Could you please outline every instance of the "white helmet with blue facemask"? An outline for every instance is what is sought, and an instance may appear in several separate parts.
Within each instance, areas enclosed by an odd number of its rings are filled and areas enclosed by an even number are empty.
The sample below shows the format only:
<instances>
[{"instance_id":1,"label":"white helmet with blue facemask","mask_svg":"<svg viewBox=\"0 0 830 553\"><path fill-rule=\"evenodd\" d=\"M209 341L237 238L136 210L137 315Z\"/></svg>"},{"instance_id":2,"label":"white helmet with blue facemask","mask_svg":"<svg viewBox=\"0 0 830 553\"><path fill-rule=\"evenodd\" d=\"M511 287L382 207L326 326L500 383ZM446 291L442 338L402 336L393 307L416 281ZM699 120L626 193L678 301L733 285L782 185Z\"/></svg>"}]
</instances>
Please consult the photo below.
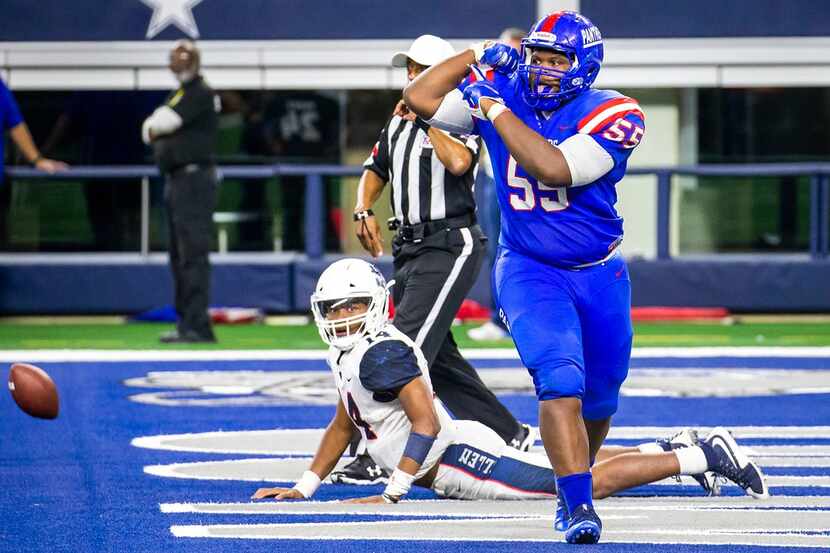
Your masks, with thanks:
<instances>
[{"instance_id":1,"label":"white helmet with blue facemask","mask_svg":"<svg viewBox=\"0 0 830 553\"><path fill-rule=\"evenodd\" d=\"M327 344L341 350L350 350L365 336L371 336L379 332L387 322L389 315L389 291L394 281L388 283L378 269L373 265L361 259L343 259L332 264L321 274L310 300L315 322L322 340ZM331 316L339 311L347 316L337 318ZM363 312L359 305L365 305L367 309ZM354 311L353 315L348 311Z\"/></svg>"}]
</instances>

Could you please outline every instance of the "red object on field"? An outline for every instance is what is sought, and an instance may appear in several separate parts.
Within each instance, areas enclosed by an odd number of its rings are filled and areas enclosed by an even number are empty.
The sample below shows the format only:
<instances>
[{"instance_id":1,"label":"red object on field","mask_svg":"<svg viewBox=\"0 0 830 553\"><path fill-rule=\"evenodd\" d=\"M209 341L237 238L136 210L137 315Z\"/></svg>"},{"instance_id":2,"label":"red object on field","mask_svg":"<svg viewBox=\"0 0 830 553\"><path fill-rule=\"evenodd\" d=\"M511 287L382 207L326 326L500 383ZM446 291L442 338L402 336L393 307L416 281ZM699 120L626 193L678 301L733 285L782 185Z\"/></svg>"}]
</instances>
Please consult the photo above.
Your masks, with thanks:
<instances>
[{"instance_id":1,"label":"red object on field","mask_svg":"<svg viewBox=\"0 0 830 553\"><path fill-rule=\"evenodd\" d=\"M464 322L471 321L485 321L491 319L491 311L490 309L471 299L465 299L459 309L455 318Z\"/></svg>"},{"instance_id":2,"label":"red object on field","mask_svg":"<svg viewBox=\"0 0 830 553\"><path fill-rule=\"evenodd\" d=\"M260 309L254 308L226 307L217 307L209 309L211 320L215 324L244 324L261 322L264 318L264 314Z\"/></svg>"},{"instance_id":3,"label":"red object on field","mask_svg":"<svg viewBox=\"0 0 830 553\"><path fill-rule=\"evenodd\" d=\"M653 321L701 320L713 320L722 319L728 317L731 313L725 308L720 307L706 308L678 307L665 307L656 306L652 307L635 307L631 309L632 320L636 322Z\"/></svg>"}]
</instances>

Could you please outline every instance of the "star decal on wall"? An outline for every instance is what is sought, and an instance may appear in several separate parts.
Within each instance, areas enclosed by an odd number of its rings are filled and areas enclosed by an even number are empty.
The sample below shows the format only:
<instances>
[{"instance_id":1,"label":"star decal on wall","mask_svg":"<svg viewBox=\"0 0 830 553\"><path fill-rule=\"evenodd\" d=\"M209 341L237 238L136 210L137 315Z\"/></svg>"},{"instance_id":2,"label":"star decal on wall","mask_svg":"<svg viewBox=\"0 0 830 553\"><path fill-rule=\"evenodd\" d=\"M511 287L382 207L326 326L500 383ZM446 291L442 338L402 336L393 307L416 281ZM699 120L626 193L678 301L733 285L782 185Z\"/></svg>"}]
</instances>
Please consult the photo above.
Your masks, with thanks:
<instances>
[{"instance_id":1,"label":"star decal on wall","mask_svg":"<svg viewBox=\"0 0 830 553\"><path fill-rule=\"evenodd\" d=\"M199 37L199 31L192 12L193 8L204 0L139 0L144 4L151 8L153 12L146 35L146 39L151 39L172 24L191 38L195 39Z\"/></svg>"}]
</instances>

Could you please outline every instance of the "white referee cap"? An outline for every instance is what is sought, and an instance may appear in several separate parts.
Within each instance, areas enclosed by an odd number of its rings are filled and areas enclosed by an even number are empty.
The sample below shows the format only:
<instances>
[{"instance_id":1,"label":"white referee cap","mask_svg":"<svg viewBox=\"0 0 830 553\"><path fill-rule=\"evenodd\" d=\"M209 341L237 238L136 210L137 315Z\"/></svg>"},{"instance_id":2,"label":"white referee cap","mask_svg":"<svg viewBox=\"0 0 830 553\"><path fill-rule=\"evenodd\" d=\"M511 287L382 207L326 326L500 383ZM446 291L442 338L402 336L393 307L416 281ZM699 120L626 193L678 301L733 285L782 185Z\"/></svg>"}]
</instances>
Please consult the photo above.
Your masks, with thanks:
<instances>
[{"instance_id":1,"label":"white referee cap","mask_svg":"<svg viewBox=\"0 0 830 553\"><path fill-rule=\"evenodd\" d=\"M421 65L428 66L434 65L452 56L456 53L451 44L445 40L433 35L425 34L417 38L411 45L407 52L400 51L395 53L392 59L392 65L396 67L406 67L408 58Z\"/></svg>"}]
</instances>

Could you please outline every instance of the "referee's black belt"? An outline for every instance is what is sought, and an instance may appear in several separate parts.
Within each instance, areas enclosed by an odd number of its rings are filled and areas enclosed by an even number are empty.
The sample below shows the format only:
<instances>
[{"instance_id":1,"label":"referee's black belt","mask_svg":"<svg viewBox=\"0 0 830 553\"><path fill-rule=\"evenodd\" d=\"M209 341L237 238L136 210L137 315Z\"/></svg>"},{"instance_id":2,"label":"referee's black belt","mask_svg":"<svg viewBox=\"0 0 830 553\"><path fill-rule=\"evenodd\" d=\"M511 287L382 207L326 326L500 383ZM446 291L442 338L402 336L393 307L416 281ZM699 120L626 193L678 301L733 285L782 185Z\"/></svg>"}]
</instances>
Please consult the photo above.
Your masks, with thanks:
<instances>
[{"instance_id":1,"label":"referee's black belt","mask_svg":"<svg viewBox=\"0 0 830 553\"><path fill-rule=\"evenodd\" d=\"M400 225L398 228L398 237L405 242L412 242L416 243L433 234L450 229L468 227L476 224L476 217L474 213L411 225Z\"/></svg>"}]
</instances>

